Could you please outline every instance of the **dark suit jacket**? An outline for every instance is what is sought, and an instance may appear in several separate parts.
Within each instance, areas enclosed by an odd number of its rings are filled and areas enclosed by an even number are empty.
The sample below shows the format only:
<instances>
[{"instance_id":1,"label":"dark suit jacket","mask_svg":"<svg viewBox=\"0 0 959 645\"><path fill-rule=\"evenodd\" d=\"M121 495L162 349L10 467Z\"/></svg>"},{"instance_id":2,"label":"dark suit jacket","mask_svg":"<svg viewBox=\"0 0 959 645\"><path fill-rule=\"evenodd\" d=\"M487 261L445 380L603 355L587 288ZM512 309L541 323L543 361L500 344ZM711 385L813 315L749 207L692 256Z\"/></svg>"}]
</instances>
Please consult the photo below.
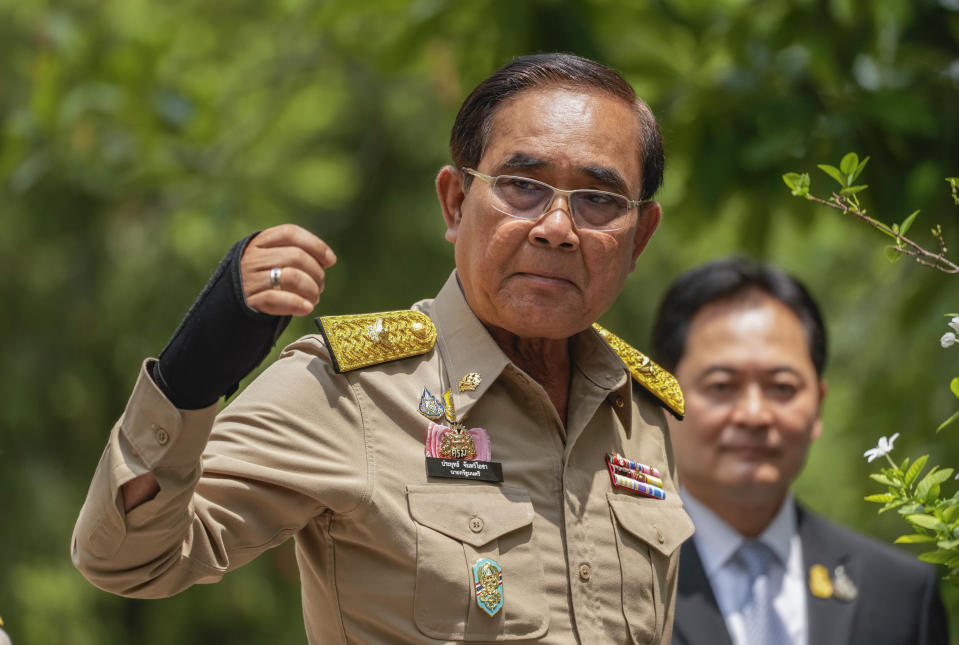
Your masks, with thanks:
<instances>
[{"instance_id":1,"label":"dark suit jacket","mask_svg":"<svg viewBox=\"0 0 959 645\"><path fill-rule=\"evenodd\" d=\"M808 645L948 645L948 626L939 588L939 579L935 569L896 549L836 525L800 507L797 514L797 528L802 544L804 574L807 588ZM731 645L731 641L694 541L690 539L682 545L672 645ZM808 571L813 564L822 564L832 574L837 565L843 565L847 574L858 588L858 596L852 601L816 598L808 591Z\"/></svg>"}]
</instances>

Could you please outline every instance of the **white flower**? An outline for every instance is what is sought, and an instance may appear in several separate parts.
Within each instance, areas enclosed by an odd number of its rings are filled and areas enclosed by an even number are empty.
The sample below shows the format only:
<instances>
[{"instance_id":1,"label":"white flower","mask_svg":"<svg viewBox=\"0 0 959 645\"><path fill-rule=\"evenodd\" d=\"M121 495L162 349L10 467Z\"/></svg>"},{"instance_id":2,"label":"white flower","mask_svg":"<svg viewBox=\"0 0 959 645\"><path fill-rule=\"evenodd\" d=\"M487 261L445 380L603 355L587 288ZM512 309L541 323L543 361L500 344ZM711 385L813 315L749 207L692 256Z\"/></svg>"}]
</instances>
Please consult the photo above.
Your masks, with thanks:
<instances>
[{"instance_id":1,"label":"white flower","mask_svg":"<svg viewBox=\"0 0 959 645\"><path fill-rule=\"evenodd\" d=\"M957 333L959 333L959 316L957 316L952 318L948 325L950 327Z\"/></svg>"},{"instance_id":2,"label":"white flower","mask_svg":"<svg viewBox=\"0 0 959 645\"><path fill-rule=\"evenodd\" d=\"M959 342L956 333L952 332L946 332L940 339L940 343L943 348L947 348Z\"/></svg>"},{"instance_id":3,"label":"white flower","mask_svg":"<svg viewBox=\"0 0 959 645\"><path fill-rule=\"evenodd\" d=\"M870 463L875 459L886 455L892 451L894 441L899 437L899 433L896 433L888 438L884 436L880 437L877 447L867 450L864 455Z\"/></svg>"}]
</instances>

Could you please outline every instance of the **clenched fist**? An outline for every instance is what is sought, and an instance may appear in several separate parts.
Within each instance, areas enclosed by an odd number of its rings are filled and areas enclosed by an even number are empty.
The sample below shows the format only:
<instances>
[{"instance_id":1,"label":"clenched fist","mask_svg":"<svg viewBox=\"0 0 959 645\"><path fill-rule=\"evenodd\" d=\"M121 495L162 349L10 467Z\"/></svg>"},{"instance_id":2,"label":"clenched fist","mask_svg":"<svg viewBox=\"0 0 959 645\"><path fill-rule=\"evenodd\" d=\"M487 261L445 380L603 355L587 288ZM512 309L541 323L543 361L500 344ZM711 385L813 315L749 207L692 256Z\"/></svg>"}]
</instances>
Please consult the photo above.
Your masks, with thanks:
<instances>
[{"instance_id":1,"label":"clenched fist","mask_svg":"<svg viewBox=\"0 0 959 645\"><path fill-rule=\"evenodd\" d=\"M325 270L336 263L336 256L326 243L302 227L291 224L284 224L264 230L251 240L244 251L241 261L241 275L244 294L247 304L258 311L274 315L308 315L313 311L325 286Z\"/></svg>"}]
</instances>

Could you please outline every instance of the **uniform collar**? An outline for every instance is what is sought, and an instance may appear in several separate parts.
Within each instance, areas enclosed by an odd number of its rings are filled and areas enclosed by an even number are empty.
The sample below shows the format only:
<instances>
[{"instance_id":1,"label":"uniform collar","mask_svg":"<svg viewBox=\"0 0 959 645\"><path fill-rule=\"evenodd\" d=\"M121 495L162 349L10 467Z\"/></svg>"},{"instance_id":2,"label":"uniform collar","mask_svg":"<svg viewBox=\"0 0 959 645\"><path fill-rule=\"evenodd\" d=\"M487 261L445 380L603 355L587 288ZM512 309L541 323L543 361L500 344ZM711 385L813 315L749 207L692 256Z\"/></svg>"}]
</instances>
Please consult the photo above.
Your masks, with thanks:
<instances>
[{"instance_id":1,"label":"uniform collar","mask_svg":"<svg viewBox=\"0 0 959 645\"><path fill-rule=\"evenodd\" d=\"M463 293L454 270L433 302L430 315L437 329L437 337L444 374L441 375L442 387L450 390L458 419L464 417L510 363L508 359L470 308ZM468 373L479 374L481 381L474 391L461 391L458 386L461 379Z\"/></svg>"},{"instance_id":2,"label":"uniform collar","mask_svg":"<svg viewBox=\"0 0 959 645\"><path fill-rule=\"evenodd\" d=\"M511 363L469 306L454 270L434 300L429 314L437 330L437 341L445 374L441 376L443 390L450 389L458 419L465 416L472 407ZM619 414L628 414L631 392L629 371L616 354L590 327L576 337L572 357L573 368L597 387L608 392L615 391L621 394L627 404L617 409ZM481 381L474 391L460 392L458 385L461 378L470 372L480 374Z\"/></svg>"}]
</instances>

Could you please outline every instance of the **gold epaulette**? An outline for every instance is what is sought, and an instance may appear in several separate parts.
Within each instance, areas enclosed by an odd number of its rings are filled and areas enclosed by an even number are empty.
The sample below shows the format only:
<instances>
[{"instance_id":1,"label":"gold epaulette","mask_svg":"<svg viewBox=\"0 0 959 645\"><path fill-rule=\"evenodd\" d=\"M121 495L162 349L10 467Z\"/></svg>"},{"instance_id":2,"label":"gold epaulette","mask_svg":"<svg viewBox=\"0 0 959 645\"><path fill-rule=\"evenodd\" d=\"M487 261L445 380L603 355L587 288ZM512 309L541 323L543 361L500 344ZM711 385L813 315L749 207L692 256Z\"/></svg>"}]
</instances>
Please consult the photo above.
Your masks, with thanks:
<instances>
[{"instance_id":1,"label":"gold epaulette","mask_svg":"<svg viewBox=\"0 0 959 645\"><path fill-rule=\"evenodd\" d=\"M336 371L340 373L386 362L424 354L434 347L436 340L436 329L429 317L418 311L404 310L388 312L352 315L328 316L317 318L316 322L329 347Z\"/></svg>"},{"instance_id":2,"label":"gold epaulette","mask_svg":"<svg viewBox=\"0 0 959 645\"><path fill-rule=\"evenodd\" d=\"M631 346L620 338L597 323L592 326L618 355L628 368L632 376L636 381L664 404L678 419L682 420L685 411L683 394L676 378L669 372L661 367L644 354Z\"/></svg>"}]
</instances>

